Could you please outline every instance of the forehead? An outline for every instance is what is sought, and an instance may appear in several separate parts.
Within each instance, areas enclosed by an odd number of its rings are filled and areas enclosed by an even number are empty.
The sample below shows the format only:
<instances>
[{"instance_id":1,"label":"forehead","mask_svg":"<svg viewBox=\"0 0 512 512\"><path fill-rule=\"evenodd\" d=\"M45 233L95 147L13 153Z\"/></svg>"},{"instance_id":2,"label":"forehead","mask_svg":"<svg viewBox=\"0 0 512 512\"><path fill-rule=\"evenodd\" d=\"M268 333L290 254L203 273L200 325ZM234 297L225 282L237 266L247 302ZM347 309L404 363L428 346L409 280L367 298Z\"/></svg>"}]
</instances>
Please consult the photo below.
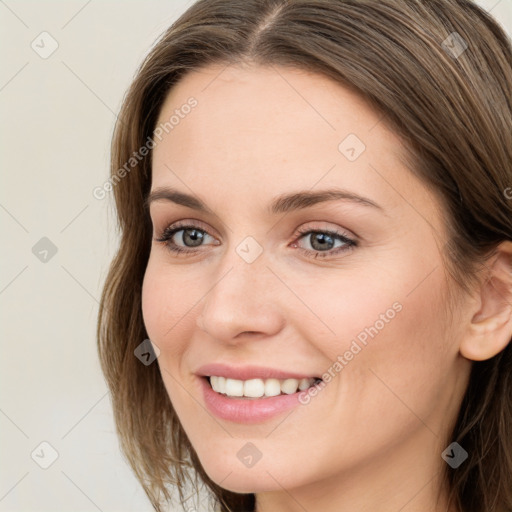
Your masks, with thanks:
<instances>
[{"instance_id":1,"label":"forehead","mask_svg":"<svg viewBox=\"0 0 512 512\"><path fill-rule=\"evenodd\" d=\"M259 66L227 66L213 65L186 75L169 93L161 110L158 124L164 124L175 111L179 111L191 97L197 99L197 106L172 129L172 137L177 145L185 139L201 143L201 147L227 147L227 141L242 142L257 149L253 153L286 153L290 158L314 147L317 153L338 156L338 143L349 134L356 135L359 139L369 141L371 133L380 120L380 116L371 109L361 97L324 76L292 68L263 67ZM392 151L398 142L382 125L377 132L381 140L385 134L388 152ZM286 147L288 142L301 142L292 148ZM264 148L259 145L259 141L265 141ZM373 137L374 144L378 137Z\"/></svg>"},{"instance_id":2,"label":"forehead","mask_svg":"<svg viewBox=\"0 0 512 512\"><path fill-rule=\"evenodd\" d=\"M403 153L402 141L384 125L380 114L376 112L358 95L324 76L292 68L212 65L188 74L170 91L161 109L157 126L164 126L172 118L172 127L162 135L153 151L153 188L169 185L181 185L206 195L210 190L231 192L231 198L238 197L242 206L249 197L261 198L295 189L307 189L340 186L358 191L389 207L397 207L402 200L399 193L388 182L395 183L397 187L422 186L398 160ZM192 99L196 103L192 109L185 107Z\"/></svg>"}]
</instances>

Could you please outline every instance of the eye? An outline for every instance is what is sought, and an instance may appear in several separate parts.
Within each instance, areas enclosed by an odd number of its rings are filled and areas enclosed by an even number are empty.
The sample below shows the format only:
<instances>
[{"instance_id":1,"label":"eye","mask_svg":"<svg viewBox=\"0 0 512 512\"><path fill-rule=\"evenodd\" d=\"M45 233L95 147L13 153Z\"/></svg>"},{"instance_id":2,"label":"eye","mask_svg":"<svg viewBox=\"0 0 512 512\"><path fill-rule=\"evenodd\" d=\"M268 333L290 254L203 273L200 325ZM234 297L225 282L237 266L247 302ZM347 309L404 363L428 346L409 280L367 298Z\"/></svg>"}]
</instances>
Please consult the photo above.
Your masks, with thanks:
<instances>
[{"instance_id":1,"label":"eye","mask_svg":"<svg viewBox=\"0 0 512 512\"><path fill-rule=\"evenodd\" d=\"M296 242L292 243L292 247L296 247L301 251L314 258L322 258L336 255L347 251L358 245L356 241L346 236L345 234L330 230L310 230L299 230L298 232L302 235L299 240L303 238L309 242L310 249L308 248L298 247ZM336 247L336 242L340 243ZM316 254L311 255L312 252Z\"/></svg>"},{"instance_id":2,"label":"eye","mask_svg":"<svg viewBox=\"0 0 512 512\"><path fill-rule=\"evenodd\" d=\"M178 223L164 229L163 233L155 240L158 242L164 243L171 252L176 253L189 253L196 252L194 248L201 246L203 241L209 237L213 239L214 238L204 230L195 225L183 223ZM180 241L183 245L176 244L176 241Z\"/></svg>"},{"instance_id":3,"label":"eye","mask_svg":"<svg viewBox=\"0 0 512 512\"><path fill-rule=\"evenodd\" d=\"M348 251L357 245L356 241L339 232L331 230L311 229L297 230L300 235L291 245L312 258L323 258L336 255L340 253ZM201 246L209 238L216 240L203 229L196 225L187 223L178 223L165 228L159 237L154 240L164 244L173 253L178 254L193 253L198 252L196 248ZM298 245L297 241L302 239L308 240L310 248L305 248ZM213 245L219 245L218 240Z\"/></svg>"}]
</instances>

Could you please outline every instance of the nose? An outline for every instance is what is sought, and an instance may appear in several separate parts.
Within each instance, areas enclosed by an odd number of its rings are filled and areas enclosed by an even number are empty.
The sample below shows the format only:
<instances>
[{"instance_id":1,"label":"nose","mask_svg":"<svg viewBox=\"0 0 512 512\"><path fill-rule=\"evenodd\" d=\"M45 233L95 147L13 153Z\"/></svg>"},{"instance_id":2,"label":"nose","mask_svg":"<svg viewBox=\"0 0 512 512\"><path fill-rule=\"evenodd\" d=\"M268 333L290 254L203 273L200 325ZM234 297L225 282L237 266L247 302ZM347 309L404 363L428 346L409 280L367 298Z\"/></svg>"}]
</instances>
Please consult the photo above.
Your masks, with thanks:
<instances>
[{"instance_id":1,"label":"nose","mask_svg":"<svg viewBox=\"0 0 512 512\"><path fill-rule=\"evenodd\" d=\"M225 344L238 344L244 339L253 339L257 335L264 337L276 335L284 327L284 310L281 300L284 296L281 288L285 288L267 266L264 258L259 258L256 262L248 263L242 260L230 259L231 264L216 278L202 302L202 307L196 321L197 326L214 339Z\"/></svg>"}]
</instances>

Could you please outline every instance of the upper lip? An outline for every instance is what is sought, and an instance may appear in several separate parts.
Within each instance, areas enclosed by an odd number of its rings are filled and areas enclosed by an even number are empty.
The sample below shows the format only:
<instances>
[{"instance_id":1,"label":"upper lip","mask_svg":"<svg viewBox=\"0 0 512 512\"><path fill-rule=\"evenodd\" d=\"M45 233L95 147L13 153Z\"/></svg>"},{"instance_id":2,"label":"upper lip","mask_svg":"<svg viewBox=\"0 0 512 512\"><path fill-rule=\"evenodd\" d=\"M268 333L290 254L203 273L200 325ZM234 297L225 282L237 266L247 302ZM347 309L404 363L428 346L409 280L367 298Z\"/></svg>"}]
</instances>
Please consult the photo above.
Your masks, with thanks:
<instances>
[{"instance_id":1,"label":"upper lip","mask_svg":"<svg viewBox=\"0 0 512 512\"><path fill-rule=\"evenodd\" d=\"M240 380L248 380L256 378L262 379L275 378L280 380L294 378L299 380L303 378L318 378L314 376L302 373L292 372L266 367L250 365L235 367L220 363L212 363L201 366L195 373L200 376L223 376L229 378Z\"/></svg>"}]
</instances>

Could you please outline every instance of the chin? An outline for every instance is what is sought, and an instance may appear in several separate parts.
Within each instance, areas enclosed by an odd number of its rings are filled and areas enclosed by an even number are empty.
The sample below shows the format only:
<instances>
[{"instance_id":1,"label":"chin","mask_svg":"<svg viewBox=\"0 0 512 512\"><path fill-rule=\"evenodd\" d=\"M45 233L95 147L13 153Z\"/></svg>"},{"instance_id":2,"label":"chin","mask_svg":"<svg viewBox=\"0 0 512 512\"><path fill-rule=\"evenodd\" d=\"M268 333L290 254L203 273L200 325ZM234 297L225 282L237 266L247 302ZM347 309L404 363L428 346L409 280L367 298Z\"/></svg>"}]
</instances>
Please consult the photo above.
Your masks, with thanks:
<instances>
[{"instance_id":1,"label":"chin","mask_svg":"<svg viewBox=\"0 0 512 512\"><path fill-rule=\"evenodd\" d=\"M267 473L264 477L256 474L237 474L233 473L226 478L226 473L213 475L219 477L215 479L210 477L215 483L224 489L233 492L243 494L283 490Z\"/></svg>"},{"instance_id":2,"label":"chin","mask_svg":"<svg viewBox=\"0 0 512 512\"><path fill-rule=\"evenodd\" d=\"M311 475L306 474L297 474L296 470L291 465L273 464L273 460L268 460L264 463L263 459L258 462L254 467L248 468L241 464L225 464L219 465L217 460L217 464L213 464L209 467L202 466L211 480L224 489L233 492L242 494L278 491L300 487L307 484Z\"/></svg>"}]
</instances>

